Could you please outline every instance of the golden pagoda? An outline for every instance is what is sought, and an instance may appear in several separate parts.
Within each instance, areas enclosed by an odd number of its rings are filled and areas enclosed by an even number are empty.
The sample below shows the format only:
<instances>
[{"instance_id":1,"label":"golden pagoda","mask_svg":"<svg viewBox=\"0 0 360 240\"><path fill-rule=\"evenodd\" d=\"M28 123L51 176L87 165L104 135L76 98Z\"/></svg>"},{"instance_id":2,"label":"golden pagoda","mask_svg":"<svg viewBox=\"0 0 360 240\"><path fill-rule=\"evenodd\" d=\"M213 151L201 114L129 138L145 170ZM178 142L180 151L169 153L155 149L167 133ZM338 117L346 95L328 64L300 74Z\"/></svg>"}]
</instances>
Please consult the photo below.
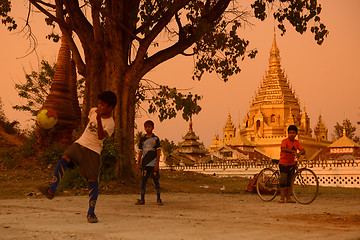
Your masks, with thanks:
<instances>
[{"instance_id":1,"label":"golden pagoda","mask_svg":"<svg viewBox=\"0 0 360 240\"><path fill-rule=\"evenodd\" d=\"M258 90L250 103L249 110L242 123L242 129L239 125L239 135L247 139L255 146L255 150L263 154L272 158L279 158L281 141L287 137L287 129L289 125L296 125L299 131L298 138L301 143L304 147L307 153L309 160L322 150L332 143L327 140L327 128L321 123L315 133L316 137L312 137L312 131L310 127L310 119L307 114L305 107L301 110L299 101L294 91L290 85L284 72L281 68L279 50L276 43L276 35L274 34L272 46L270 51L269 68L264 77ZM233 143L224 137L224 140L214 139L214 144L210 146L210 150L214 150L217 144L222 141L231 146Z\"/></svg>"}]
</instances>

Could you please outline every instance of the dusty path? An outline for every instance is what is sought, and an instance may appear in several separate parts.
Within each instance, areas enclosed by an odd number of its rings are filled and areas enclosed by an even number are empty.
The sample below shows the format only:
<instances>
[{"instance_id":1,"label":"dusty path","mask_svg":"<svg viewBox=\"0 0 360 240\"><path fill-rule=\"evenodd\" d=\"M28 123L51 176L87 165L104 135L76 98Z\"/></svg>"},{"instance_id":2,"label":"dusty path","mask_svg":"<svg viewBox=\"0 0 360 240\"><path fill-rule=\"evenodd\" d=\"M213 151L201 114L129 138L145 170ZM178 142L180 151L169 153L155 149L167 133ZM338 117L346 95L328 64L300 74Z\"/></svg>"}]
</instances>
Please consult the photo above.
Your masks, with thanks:
<instances>
[{"instance_id":1,"label":"dusty path","mask_svg":"<svg viewBox=\"0 0 360 240\"><path fill-rule=\"evenodd\" d=\"M134 240L142 239L151 240L179 240L248 239L303 239L341 239L360 240L360 197L333 196L320 195L312 205L289 204L278 204L276 200L269 203L262 202L255 194L192 194L176 193L163 195L164 206L156 206L154 194L148 196L146 205L142 206L133 205L138 195L100 195L96 212L100 221L96 224L88 224L85 218L87 207L87 198L78 196L70 197L58 197L52 200L42 198L7 200L0 200L0 239L111 239Z\"/></svg>"}]
</instances>

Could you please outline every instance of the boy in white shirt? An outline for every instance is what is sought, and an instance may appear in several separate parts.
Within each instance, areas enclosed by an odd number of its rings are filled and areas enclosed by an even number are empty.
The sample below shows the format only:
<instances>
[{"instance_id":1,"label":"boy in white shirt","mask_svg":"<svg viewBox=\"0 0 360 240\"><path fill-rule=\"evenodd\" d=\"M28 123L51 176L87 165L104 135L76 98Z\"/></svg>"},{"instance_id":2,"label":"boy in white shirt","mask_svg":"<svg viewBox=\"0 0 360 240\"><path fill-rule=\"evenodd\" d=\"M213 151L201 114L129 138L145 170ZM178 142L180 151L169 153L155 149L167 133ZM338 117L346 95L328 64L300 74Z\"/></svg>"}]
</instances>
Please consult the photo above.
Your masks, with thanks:
<instances>
[{"instance_id":1,"label":"boy in white shirt","mask_svg":"<svg viewBox=\"0 0 360 240\"><path fill-rule=\"evenodd\" d=\"M63 175L68 164L71 163L79 167L79 175L88 179L89 186L89 209L87 215L88 222L93 223L99 222L94 212L98 194L98 179L100 171L100 155L103 145L103 141L106 137L111 136L114 131L115 124L112 116L112 112L117 102L116 95L110 91L106 91L98 95L98 104L97 108L92 108L89 113L87 126L80 138L67 148L63 155L60 159L55 170L52 183L50 187L44 187L39 190L49 199L54 198L57 187Z\"/></svg>"}]
</instances>

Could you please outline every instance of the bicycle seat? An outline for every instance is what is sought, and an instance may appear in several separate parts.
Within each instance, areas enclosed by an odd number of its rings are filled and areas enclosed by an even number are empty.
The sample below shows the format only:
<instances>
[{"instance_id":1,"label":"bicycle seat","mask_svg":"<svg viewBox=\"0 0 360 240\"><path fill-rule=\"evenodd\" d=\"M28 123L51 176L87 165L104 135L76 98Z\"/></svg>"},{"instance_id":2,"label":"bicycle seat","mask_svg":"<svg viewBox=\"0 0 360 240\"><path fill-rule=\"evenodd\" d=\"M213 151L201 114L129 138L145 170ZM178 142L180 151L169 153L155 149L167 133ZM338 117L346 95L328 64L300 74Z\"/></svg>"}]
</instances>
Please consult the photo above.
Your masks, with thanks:
<instances>
[{"instance_id":1,"label":"bicycle seat","mask_svg":"<svg viewBox=\"0 0 360 240\"><path fill-rule=\"evenodd\" d=\"M272 161L271 159L272 163L277 164L279 163L279 159L272 159Z\"/></svg>"}]
</instances>

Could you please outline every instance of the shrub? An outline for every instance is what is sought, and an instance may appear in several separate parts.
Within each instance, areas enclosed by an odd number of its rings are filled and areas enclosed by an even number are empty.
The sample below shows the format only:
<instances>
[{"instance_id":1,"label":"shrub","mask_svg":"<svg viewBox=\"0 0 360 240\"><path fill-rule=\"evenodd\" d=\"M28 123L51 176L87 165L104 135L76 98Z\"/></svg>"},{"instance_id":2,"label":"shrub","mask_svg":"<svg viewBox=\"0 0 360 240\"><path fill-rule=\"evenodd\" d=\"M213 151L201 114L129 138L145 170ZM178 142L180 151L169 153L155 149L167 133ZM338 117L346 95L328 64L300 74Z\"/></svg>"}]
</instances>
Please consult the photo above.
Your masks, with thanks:
<instances>
[{"instance_id":1,"label":"shrub","mask_svg":"<svg viewBox=\"0 0 360 240\"><path fill-rule=\"evenodd\" d=\"M16 165L16 157L14 157L15 155L15 150L11 149L12 150L6 149L0 149L0 165L4 166L7 169L13 169Z\"/></svg>"},{"instance_id":2,"label":"shrub","mask_svg":"<svg viewBox=\"0 0 360 240\"><path fill-rule=\"evenodd\" d=\"M113 137L111 137L104 140L104 144L103 149L101 155L101 174L100 179L105 182L108 182L115 179L116 178L114 174L114 165L116 161L116 159L121 157L121 155L117 150L118 143L116 143Z\"/></svg>"},{"instance_id":3,"label":"shrub","mask_svg":"<svg viewBox=\"0 0 360 240\"><path fill-rule=\"evenodd\" d=\"M27 139L24 144L19 147L18 150L18 151L22 158L26 158L34 156L36 156L35 146L36 142L36 135L35 130L34 128L25 133Z\"/></svg>"},{"instance_id":4,"label":"shrub","mask_svg":"<svg viewBox=\"0 0 360 240\"><path fill-rule=\"evenodd\" d=\"M51 164L56 165L63 154L66 148L64 145L58 144L55 143L48 148L42 152L38 154L38 159L43 163L47 164Z\"/></svg>"},{"instance_id":5,"label":"shrub","mask_svg":"<svg viewBox=\"0 0 360 240\"><path fill-rule=\"evenodd\" d=\"M61 191L69 189L71 189L75 190L81 188L86 188L88 185L87 180L84 178L79 176L79 168L74 169L68 168L67 168L65 173L63 177L61 182L60 182L58 190Z\"/></svg>"}]
</instances>

